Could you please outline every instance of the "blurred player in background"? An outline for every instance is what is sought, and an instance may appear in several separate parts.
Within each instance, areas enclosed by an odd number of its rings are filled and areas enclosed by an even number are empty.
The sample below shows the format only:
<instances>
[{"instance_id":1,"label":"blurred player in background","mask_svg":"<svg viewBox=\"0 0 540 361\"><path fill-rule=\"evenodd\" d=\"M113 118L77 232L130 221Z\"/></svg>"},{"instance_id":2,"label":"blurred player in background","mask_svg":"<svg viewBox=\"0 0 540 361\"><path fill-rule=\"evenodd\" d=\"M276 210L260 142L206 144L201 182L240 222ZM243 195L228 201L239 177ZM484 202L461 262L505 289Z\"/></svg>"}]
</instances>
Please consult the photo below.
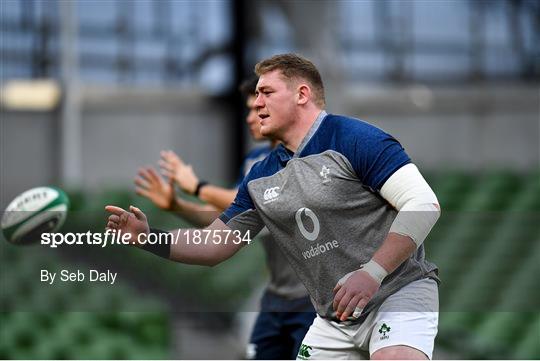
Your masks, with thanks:
<instances>
[{"instance_id":1,"label":"blurred player in background","mask_svg":"<svg viewBox=\"0 0 540 361\"><path fill-rule=\"evenodd\" d=\"M314 319L315 313L306 289L273 240L269 232L265 229L259 235L265 251L270 278L261 302L261 311L258 316L252 333L247 351L247 357L257 359L294 359L298 353L302 341ZM164 174L170 181L166 181L152 168L141 168L135 180L137 193L149 199L160 208L174 212L196 226L203 227L209 225L233 202L238 190L221 188L200 180L195 174L191 165L187 165L173 151L162 151L160 165ZM259 118L254 105L257 76L242 83L240 88L246 99L246 104L249 111L246 120L251 136L257 141L263 141L267 139L261 135ZM274 140L268 144L259 146L246 155L236 187L238 187L253 165L267 156L278 143ZM174 182L186 193L196 196L206 204L191 202L175 196Z\"/></svg>"},{"instance_id":2,"label":"blurred player in background","mask_svg":"<svg viewBox=\"0 0 540 361\"><path fill-rule=\"evenodd\" d=\"M437 267L425 259L423 242L440 215L438 199L397 140L376 127L353 118L325 113L324 85L316 67L308 60L294 54L283 54L261 61L255 68L259 78L255 106L261 123L261 134L281 142L264 160L256 164L244 179L233 204L205 230L216 236L233 230L245 235L254 235L266 226L309 292L318 315L308 332L297 355L298 359L422 359L431 358L438 324L438 288ZM183 263L213 265L232 257L244 245L232 242L195 244L188 240L201 230L175 230L170 233L175 242L156 244L137 242L138 236L169 233L150 229L145 214L139 209L131 206L128 212L116 206L106 206L111 214L106 227L131 233L135 245L166 258Z\"/></svg>"}]
</instances>

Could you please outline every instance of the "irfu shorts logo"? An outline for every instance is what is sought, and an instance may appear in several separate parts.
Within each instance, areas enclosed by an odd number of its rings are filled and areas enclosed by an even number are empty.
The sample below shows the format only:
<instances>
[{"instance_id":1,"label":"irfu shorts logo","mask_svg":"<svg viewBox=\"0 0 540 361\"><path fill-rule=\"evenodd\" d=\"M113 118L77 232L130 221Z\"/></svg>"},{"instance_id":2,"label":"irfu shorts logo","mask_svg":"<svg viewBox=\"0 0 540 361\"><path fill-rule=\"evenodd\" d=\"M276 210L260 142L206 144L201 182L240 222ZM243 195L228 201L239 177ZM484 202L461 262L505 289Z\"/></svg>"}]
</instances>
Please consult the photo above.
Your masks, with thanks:
<instances>
[{"instance_id":1,"label":"irfu shorts logo","mask_svg":"<svg viewBox=\"0 0 540 361\"><path fill-rule=\"evenodd\" d=\"M301 345L297 358L305 360L309 359L311 356L309 352L311 349L312 351L312 347L304 344Z\"/></svg>"},{"instance_id":2,"label":"irfu shorts logo","mask_svg":"<svg viewBox=\"0 0 540 361\"><path fill-rule=\"evenodd\" d=\"M389 339L389 336L386 334L388 333L392 330L391 329L386 323L383 323L380 328L378 332L381 334L380 340Z\"/></svg>"}]
</instances>

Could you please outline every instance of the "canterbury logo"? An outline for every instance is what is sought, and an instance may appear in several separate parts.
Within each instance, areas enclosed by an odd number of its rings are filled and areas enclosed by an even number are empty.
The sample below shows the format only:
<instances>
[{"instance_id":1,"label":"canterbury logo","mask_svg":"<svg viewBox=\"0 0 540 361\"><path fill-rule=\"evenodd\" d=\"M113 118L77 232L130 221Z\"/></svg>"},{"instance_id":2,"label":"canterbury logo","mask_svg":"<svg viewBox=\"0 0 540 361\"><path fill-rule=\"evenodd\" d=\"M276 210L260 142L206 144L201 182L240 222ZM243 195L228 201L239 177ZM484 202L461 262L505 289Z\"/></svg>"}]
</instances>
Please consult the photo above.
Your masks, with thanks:
<instances>
[{"instance_id":1,"label":"canterbury logo","mask_svg":"<svg viewBox=\"0 0 540 361\"><path fill-rule=\"evenodd\" d=\"M318 219L314 212L308 208L302 207L296 212L295 217L296 222L301 233L307 240L314 241L318 237L320 230L320 224ZM310 218L313 224L313 229L311 232L307 230L302 219L303 214Z\"/></svg>"},{"instance_id":2,"label":"canterbury logo","mask_svg":"<svg viewBox=\"0 0 540 361\"><path fill-rule=\"evenodd\" d=\"M269 188L264 191L263 199L266 201L271 201L276 199L279 195L278 190L279 192L280 187L271 187L273 188Z\"/></svg>"}]
</instances>

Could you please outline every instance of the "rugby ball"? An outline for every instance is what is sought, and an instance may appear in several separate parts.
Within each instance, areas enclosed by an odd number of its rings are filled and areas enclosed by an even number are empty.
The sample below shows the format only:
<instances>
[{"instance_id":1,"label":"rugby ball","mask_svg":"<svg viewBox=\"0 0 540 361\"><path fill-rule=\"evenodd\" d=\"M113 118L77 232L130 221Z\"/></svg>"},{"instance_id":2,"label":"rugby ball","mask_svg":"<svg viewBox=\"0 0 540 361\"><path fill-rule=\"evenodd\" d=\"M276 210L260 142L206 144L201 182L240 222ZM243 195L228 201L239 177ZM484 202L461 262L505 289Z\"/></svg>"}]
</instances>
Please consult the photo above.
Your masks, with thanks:
<instances>
[{"instance_id":1,"label":"rugby ball","mask_svg":"<svg viewBox=\"0 0 540 361\"><path fill-rule=\"evenodd\" d=\"M41 233L46 232L56 232L63 224L66 218L69 205L69 200L67 196L61 189L53 187L37 187L24 192L15 198L8 206L5 211L1 221L1 227L6 240L14 244L27 244L39 241Z\"/></svg>"}]
</instances>

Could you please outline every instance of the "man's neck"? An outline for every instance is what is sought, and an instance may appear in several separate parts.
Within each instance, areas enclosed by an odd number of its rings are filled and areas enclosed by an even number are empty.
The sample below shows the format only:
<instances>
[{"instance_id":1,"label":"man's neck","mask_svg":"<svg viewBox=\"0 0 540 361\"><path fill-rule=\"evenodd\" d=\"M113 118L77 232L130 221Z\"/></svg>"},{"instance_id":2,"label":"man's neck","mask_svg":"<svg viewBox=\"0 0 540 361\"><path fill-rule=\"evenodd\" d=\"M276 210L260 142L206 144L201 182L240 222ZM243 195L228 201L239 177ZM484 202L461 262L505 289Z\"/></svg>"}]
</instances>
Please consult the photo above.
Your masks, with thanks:
<instances>
[{"instance_id":1,"label":"man's neck","mask_svg":"<svg viewBox=\"0 0 540 361\"><path fill-rule=\"evenodd\" d=\"M296 152L302 141L305 137L313 125L322 110L322 109L315 108L310 111L305 113L300 120L296 123L296 127L283 137L282 142L286 148L294 152Z\"/></svg>"}]
</instances>

